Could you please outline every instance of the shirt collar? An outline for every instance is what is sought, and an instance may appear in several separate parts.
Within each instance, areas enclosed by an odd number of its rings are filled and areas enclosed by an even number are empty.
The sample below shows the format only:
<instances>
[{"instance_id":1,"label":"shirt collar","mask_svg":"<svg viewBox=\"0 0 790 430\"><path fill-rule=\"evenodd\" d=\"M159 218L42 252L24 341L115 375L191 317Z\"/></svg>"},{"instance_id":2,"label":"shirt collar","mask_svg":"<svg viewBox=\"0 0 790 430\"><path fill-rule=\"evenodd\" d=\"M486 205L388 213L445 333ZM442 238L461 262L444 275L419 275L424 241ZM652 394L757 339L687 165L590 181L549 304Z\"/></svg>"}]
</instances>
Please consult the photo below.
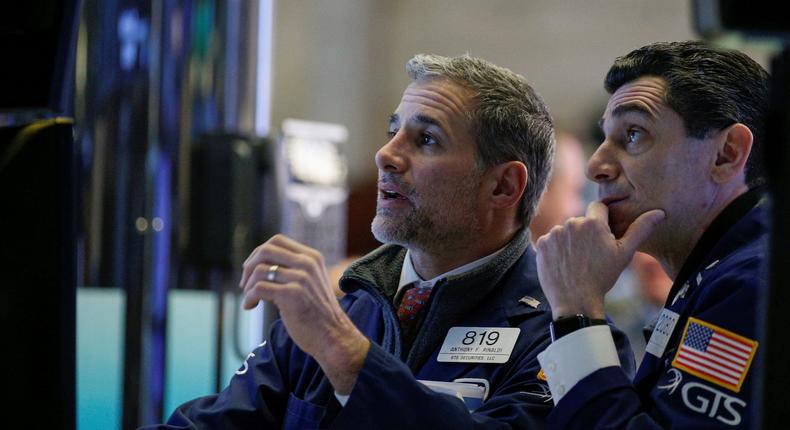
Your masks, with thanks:
<instances>
[{"instance_id":1,"label":"shirt collar","mask_svg":"<svg viewBox=\"0 0 790 430\"><path fill-rule=\"evenodd\" d=\"M463 265L426 281L421 278L414 269L411 259L410 252L408 249L405 255L398 286L398 291L406 286L416 282L420 283L420 287L433 287L435 283L442 279L452 276L467 272L481 266L490 261L500 253L507 245L490 254L479 259Z\"/></svg>"}]
</instances>

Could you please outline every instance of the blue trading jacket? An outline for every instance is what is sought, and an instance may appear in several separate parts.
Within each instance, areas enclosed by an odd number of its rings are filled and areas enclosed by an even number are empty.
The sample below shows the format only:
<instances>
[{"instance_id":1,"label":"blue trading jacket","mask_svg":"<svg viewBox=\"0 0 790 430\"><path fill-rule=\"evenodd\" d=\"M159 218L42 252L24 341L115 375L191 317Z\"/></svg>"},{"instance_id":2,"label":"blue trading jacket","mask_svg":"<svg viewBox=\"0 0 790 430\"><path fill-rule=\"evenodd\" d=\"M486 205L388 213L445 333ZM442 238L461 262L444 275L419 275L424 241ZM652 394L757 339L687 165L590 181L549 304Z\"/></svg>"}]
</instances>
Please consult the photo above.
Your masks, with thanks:
<instances>
[{"instance_id":1,"label":"blue trading jacket","mask_svg":"<svg viewBox=\"0 0 790 430\"><path fill-rule=\"evenodd\" d=\"M438 282L434 287L419 334L408 349L402 347L393 301L405 250L396 246L383 246L353 265L340 281L347 294L340 302L351 319L373 343L347 405L341 406L318 364L295 345L279 321L273 327L268 341L253 351L226 388L218 394L197 399L180 406L169 419L168 424L150 428L184 429L189 428L255 429L264 428L522 428L541 429L553 404L548 387L539 375L540 369L536 356L550 343L548 328L551 315L538 284L534 251L528 245L528 234L522 231L493 261L469 273ZM442 343L450 327L517 327L521 330L509 360L505 364L450 363L436 361ZM432 391L417 380L453 381L459 378L479 378L489 382L489 393L483 404L470 413L468 405L458 398ZM633 357L624 334L613 328L624 369L628 372L634 369Z\"/></svg>"},{"instance_id":2,"label":"blue trading jacket","mask_svg":"<svg viewBox=\"0 0 790 430\"><path fill-rule=\"evenodd\" d=\"M670 323L672 318L658 321L657 330L669 334L665 350L658 356L647 352L632 384L626 374L614 367L601 369L580 381L560 402L550 415L547 427L559 429L713 429L752 428L754 402L752 389L760 363L757 321L760 297L766 289L767 211L758 191L750 191L730 204L708 228L681 269L668 298L666 307L677 320L672 331Z\"/></svg>"}]
</instances>

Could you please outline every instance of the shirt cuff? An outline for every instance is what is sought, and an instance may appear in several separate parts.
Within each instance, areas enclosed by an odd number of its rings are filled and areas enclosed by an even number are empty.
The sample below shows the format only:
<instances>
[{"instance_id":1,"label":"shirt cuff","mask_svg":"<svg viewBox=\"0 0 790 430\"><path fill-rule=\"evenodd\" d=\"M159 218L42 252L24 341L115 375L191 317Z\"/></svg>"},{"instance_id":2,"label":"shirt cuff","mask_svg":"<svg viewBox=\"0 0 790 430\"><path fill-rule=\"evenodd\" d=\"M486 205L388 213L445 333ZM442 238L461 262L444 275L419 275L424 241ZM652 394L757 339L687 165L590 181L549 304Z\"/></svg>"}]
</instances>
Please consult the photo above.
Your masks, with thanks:
<instances>
[{"instance_id":1,"label":"shirt cuff","mask_svg":"<svg viewBox=\"0 0 790 430\"><path fill-rule=\"evenodd\" d=\"M348 395L344 395L338 394L335 390L334 394L336 398L341 405L341 406L345 406L349 399L350 398L350 394Z\"/></svg>"},{"instance_id":2,"label":"shirt cuff","mask_svg":"<svg viewBox=\"0 0 790 430\"><path fill-rule=\"evenodd\" d=\"M598 325L580 329L562 337L550 345L537 356L545 375L555 404L581 380L599 369L614 366L620 366L618 355L610 329L608 325Z\"/></svg>"}]
</instances>

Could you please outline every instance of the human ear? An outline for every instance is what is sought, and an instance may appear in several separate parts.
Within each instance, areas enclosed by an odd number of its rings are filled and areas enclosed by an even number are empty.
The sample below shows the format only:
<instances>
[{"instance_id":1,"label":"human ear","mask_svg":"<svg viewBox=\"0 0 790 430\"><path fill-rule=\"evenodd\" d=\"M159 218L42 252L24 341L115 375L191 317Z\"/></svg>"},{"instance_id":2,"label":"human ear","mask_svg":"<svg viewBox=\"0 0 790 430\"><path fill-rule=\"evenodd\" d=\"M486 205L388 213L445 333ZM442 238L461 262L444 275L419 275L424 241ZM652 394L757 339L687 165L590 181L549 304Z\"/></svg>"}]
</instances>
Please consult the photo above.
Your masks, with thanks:
<instances>
[{"instance_id":1,"label":"human ear","mask_svg":"<svg viewBox=\"0 0 790 430\"><path fill-rule=\"evenodd\" d=\"M728 182L739 175L743 175L745 165L751 151L753 140L753 135L750 129L742 123L736 123L726 128L720 132L720 136L717 142L717 148L716 159L711 171L711 175L714 181L720 184Z\"/></svg>"},{"instance_id":2,"label":"human ear","mask_svg":"<svg viewBox=\"0 0 790 430\"><path fill-rule=\"evenodd\" d=\"M491 197L495 207L502 208L506 208L518 205L528 183L527 168L522 162L516 161L509 161L496 166L493 171L495 181L495 186L491 194Z\"/></svg>"}]
</instances>

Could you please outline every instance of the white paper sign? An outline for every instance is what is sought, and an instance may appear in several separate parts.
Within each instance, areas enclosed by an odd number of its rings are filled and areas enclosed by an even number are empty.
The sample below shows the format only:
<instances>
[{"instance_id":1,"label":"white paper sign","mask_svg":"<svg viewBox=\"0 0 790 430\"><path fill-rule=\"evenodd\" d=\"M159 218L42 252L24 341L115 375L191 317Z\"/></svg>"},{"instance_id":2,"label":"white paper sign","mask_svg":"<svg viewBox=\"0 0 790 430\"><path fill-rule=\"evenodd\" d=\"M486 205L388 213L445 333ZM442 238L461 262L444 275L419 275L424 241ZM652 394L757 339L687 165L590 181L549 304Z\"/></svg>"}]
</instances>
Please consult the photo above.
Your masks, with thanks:
<instances>
[{"instance_id":1,"label":"white paper sign","mask_svg":"<svg viewBox=\"0 0 790 430\"><path fill-rule=\"evenodd\" d=\"M520 332L520 328L500 327L454 327L449 330L438 355L437 361L442 362L489 363L504 363L508 361Z\"/></svg>"},{"instance_id":2,"label":"white paper sign","mask_svg":"<svg viewBox=\"0 0 790 430\"><path fill-rule=\"evenodd\" d=\"M484 384L475 383L459 382L454 381L452 382L423 380L417 380L436 392L447 394L462 400L467 406L470 412L481 406L487 395L488 385L488 381L482 380Z\"/></svg>"},{"instance_id":3,"label":"white paper sign","mask_svg":"<svg viewBox=\"0 0 790 430\"><path fill-rule=\"evenodd\" d=\"M661 313L647 345L645 351L655 356L660 357L664 354L665 349L671 335L679 319L679 314L668 309L664 308Z\"/></svg>"}]
</instances>

